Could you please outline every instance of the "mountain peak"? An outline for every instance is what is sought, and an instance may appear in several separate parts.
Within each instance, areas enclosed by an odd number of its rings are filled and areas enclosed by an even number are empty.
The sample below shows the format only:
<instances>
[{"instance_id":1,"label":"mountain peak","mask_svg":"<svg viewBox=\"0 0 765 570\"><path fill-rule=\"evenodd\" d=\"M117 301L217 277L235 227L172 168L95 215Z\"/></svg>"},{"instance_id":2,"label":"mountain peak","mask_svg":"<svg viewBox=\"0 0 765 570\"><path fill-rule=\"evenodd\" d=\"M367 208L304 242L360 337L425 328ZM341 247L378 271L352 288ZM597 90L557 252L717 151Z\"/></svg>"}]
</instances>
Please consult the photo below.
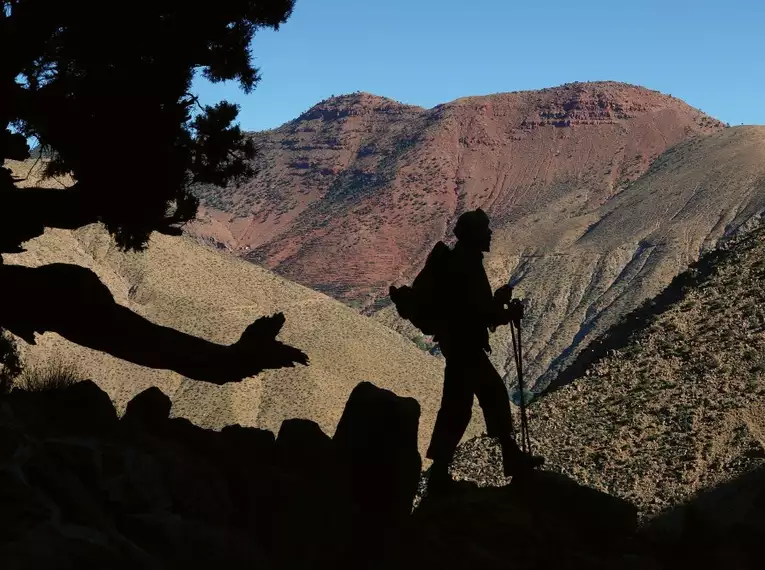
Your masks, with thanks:
<instances>
[{"instance_id":1,"label":"mountain peak","mask_svg":"<svg viewBox=\"0 0 765 570\"><path fill-rule=\"evenodd\" d=\"M705 131L711 132L725 126L722 122L689 105L677 97L638 85L609 80L573 82L551 87L462 97L433 107L435 111L462 108L483 108L488 105L504 113L523 117L521 127L554 126L613 123L646 113L670 109L694 115ZM333 96L320 101L292 122L318 120L329 121L345 117L380 114L389 115L409 114L427 111L422 107L405 104L390 98L363 91Z\"/></svg>"},{"instance_id":2,"label":"mountain peak","mask_svg":"<svg viewBox=\"0 0 765 570\"><path fill-rule=\"evenodd\" d=\"M330 97L321 101L299 116L295 121L317 120L315 119L331 120L349 116L372 114L374 113L395 114L413 110L422 110L422 108L404 104L389 98L362 91Z\"/></svg>"},{"instance_id":3,"label":"mountain peak","mask_svg":"<svg viewBox=\"0 0 765 570\"><path fill-rule=\"evenodd\" d=\"M709 116L671 95L637 85L613 81L569 82L560 86L531 90L517 91L478 96L464 97L444 106L448 108L473 108L489 106L507 112L512 111L523 116L523 126L533 127L546 125L559 126L612 123L627 119L631 119L643 114L669 109L693 115L705 130L713 131L725 126L722 122Z\"/></svg>"}]
</instances>

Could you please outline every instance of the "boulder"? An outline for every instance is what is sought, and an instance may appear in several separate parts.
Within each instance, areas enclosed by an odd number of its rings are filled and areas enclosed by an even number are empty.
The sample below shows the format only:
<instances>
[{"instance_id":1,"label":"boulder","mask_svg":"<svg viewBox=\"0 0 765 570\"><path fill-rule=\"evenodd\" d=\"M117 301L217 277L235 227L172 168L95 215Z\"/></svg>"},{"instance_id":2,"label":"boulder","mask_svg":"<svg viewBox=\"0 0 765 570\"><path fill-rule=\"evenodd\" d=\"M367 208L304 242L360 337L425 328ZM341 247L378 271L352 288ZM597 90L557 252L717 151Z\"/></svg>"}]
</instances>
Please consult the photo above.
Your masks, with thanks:
<instances>
[{"instance_id":1,"label":"boulder","mask_svg":"<svg viewBox=\"0 0 765 570\"><path fill-rule=\"evenodd\" d=\"M273 458L275 443L275 437L273 433L267 430L249 427L243 427L238 424L224 427L219 434L228 453L234 456L239 464L243 463L251 468L270 464Z\"/></svg>"},{"instance_id":2,"label":"boulder","mask_svg":"<svg viewBox=\"0 0 765 570\"><path fill-rule=\"evenodd\" d=\"M349 511L345 529L348 548L340 564L346 568L370 567L374 559L375 568L385 568L390 562L386 557L392 555L401 539L401 534L409 518L418 486L422 464L418 449L418 427L420 408L416 400L400 397L390 391L379 388L368 382L361 382L353 391L347 403L333 439L337 459L347 479L347 501Z\"/></svg>"},{"instance_id":3,"label":"boulder","mask_svg":"<svg viewBox=\"0 0 765 570\"><path fill-rule=\"evenodd\" d=\"M151 387L136 395L127 405L126 411L122 419L125 424L132 426L139 426L147 431L153 432L162 430L165 426L168 420L172 404L170 398L166 395L157 387Z\"/></svg>"},{"instance_id":4,"label":"boulder","mask_svg":"<svg viewBox=\"0 0 765 570\"><path fill-rule=\"evenodd\" d=\"M56 407L55 419L63 430L76 432L95 433L102 434L112 432L118 425L117 414L113 403L107 393L91 380L86 380L74 384L59 392L51 392L51 396L55 393Z\"/></svg>"},{"instance_id":5,"label":"boulder","mask_svg":"<svg viewBox=\"0 0 765 570\"><path fill-rule=\"evenodd\" d=\"M331 438L325 434L315 422L301 419L284 420L277 436L274 449L273 476L270 483L270 500L262 514L270 524L261 527L259 537L267 546L269 554L276 560L280 560L284 568L337 568L338 557L346 549L347 539L348 507L342 496L346 488L334 457Z\"/></svg>"},{"instance_id":6,"label":"boulder","mask_svg":"<svg viewBox=\"0 0 765 570\"><path fill-rule=\"evenodd\" d=\"M109 396L91 380L85 380L64 388L59 388L29 392L21 389L15 389L2 399L16 418L23 423L27 431L35 433L74 434L104 434L113 432L118 427L118 420L115 408Z\"/></svg>"},{"instance_id":7,"label":"boulder","mask_svg":"<svg viewBox=\"0 0 765 570\"><path fill-rule=\"evenodd\" d=\"M329 467L332 462L332 439L324 433L316 422L303 419L290 419L283 422L275 442L274 453L274 461L281 468L300 473L312 478L316 472Z\"/></svg>"},{"instance_id":8,"label":"boulder","mask_svg":"<svg viewBox=\"0 0 765 570\"><path fill-rule=\"evenodd\" d=\"M333 440L338 458L350 469L353 493L353 501L361 510L374 514L375 519L388 518L392 521L402 519L410 514L419 481L422 464L417 445L420 408L416 400L400 397L390 391L379 388L368 382L362 382L352 391L336 430Z\"/></svg>"}]
</instances>

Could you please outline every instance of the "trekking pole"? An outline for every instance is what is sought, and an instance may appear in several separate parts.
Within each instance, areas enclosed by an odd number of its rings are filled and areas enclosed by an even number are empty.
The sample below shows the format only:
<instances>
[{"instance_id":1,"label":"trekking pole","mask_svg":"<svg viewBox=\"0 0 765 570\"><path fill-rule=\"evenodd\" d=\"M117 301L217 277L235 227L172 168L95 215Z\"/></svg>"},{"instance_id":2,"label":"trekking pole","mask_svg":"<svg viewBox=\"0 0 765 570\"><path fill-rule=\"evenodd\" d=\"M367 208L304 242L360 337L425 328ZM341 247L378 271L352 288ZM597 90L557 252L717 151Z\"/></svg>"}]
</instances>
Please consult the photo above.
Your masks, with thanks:
<instances>
[{"instance_id":1,"label":"trekking pole","mask_svg":"<svg viewBox=\"0 0 765 570\"><path fill-rule=\"evenodd\" d=\"M522 437L525 437L526 445L529 454L532 454L530 435L530 431L528 425L528 414L525 399L523 371L521 323L520 319L517 323L518 333L518 368L519 386L522 404Z\"/></svg>"},{"instance_id":2,"label":"trekking pole","mask_svg":"<svg viewBox=\"0 0 765 570\"><path fill-rule=\"evenodd\" d=\"M521 421L521 448L523 452L532 453L531 444L528 426L524 387L523 381L522 352L520 319L511 323L511 333L515 363L518 378L520 397ZM516 341L515 327L519 328Z\"/></svg>"}]
</instances>

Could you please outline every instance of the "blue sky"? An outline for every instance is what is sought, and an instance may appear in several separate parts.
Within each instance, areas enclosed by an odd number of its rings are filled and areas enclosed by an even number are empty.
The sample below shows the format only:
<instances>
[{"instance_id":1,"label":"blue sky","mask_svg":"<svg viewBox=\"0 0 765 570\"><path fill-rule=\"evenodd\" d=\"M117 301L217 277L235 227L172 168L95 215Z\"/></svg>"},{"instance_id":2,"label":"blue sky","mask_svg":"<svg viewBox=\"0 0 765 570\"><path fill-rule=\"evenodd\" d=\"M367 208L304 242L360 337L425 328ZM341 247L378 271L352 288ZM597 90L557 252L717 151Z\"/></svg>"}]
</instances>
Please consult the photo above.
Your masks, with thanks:
<instances>
[{"instance_id":1,"label":"blue sky","mask_svg":"<svg viewBox=\"0 0 765 570\"><path fill-rule=\"evenodd\" d=\"M240 122L245 130L264 130L282 125L328 96L362 90L426 108L464 96L549 87L573 81L615 80L636 84L671 94L730 124L765 124L765 43L762 38L765 21L765 0L524 0L298 0L293 15L278 32L260 31L253 42L253 56L263 78L252 95L244 95L233 84L210 85L200 79L196 84L203 101L211 103L224 98L241 104Z\"/></svg>"}]
</instances>

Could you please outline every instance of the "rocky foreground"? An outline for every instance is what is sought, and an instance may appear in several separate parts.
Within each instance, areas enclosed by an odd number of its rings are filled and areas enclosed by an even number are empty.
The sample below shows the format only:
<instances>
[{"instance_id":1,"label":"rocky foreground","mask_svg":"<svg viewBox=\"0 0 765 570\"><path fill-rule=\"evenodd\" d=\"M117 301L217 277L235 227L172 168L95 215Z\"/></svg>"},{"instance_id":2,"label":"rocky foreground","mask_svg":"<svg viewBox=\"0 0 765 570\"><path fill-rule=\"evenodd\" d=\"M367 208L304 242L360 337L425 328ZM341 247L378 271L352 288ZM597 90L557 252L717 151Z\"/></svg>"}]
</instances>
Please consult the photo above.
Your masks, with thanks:
<instances>
[{"instance_id":1,"label":"rocky foreground","mask_svg":"<svg viewBox=\"0 0 765 570\"><path fill-rule=\"evenodd\" d=\"M730 568L750 568L764 530L765 475L753 473L638 527L635 507L623 500L577 484L562 475L547 473L499 487L483 487L463 481L451 495L439 498L425 496L412 511L422 467L417 448L418 403L362 382L352 393L333 438L324 434L313 421L286 420L277 434L233 425L218 432L197 427L185 419L169 419L170 400L157 389L146 390L133 399L120 419L107 395L90 381L64 389L39 392L14 391L0 400L0 568L178 568L182 567L261 568L664 568L701 560ZM484 453L490 446L486 439L475 440L463 447L454 469L492 470Z\"/></svg>"}]
</instances>

